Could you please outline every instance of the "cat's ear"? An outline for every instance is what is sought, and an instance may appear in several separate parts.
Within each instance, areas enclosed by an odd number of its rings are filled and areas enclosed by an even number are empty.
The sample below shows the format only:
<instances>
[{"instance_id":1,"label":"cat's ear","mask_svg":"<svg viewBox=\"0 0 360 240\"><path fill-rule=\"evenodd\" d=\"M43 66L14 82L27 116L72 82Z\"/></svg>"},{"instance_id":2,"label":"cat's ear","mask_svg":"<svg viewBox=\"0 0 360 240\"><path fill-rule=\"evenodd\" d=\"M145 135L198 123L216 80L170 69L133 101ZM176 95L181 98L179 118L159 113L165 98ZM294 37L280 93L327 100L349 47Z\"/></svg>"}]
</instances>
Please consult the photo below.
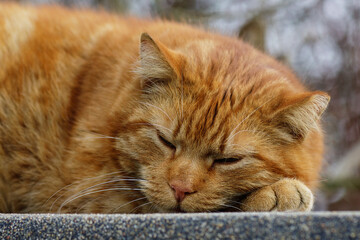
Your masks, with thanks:
<instances>
[{"instance_id":1,"label":"cat's ear","mask_svg":"<svg viewBox=\"0 0 360 240\"><path fill-rule=\"evenodd\" d=\"M179 54L173 51L160 42L154 40L146 33L142 33L140 40L140 66L138 67L137 72L143 80L142 86L147 86L170 80L179 77L179 66L181 60Z\"/></svg>"},{"instance_id":2,"label":"cat's ear","mask_svg":"<svg viewBox=\"0 0 360 240\"><path fill-rule=\"evenodd\" d=\"M330 96L324 92L317 91L315 92L310 92L298 94L289 98L283 100L273 118L272 121L281 132L282 139L288 140L293 142L294 140L296 141L304 139L309 132L313 130L319 130L319 124L318 122L322 114L325 110L330 100Z\"/></svg>"}]
</instances>

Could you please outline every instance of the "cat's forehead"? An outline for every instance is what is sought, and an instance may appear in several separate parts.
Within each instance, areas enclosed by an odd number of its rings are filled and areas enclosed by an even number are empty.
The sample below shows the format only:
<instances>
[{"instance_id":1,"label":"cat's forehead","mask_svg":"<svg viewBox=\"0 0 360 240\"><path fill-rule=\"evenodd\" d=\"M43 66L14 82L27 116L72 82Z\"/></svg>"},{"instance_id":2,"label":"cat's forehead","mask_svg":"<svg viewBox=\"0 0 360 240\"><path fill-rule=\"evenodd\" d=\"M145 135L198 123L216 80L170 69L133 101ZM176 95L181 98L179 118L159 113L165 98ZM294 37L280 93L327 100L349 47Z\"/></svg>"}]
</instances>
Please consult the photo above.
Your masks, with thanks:
<instances>
[{"instance_id":1,"label":"cat's forehead","mask_svg":"<svg viewBox=\"0 0 360 240\"><path fill-rule=\"evenodd\" d=\"M190 83L197 86L197 88L207 88L207 91L211 92L216 91L224 92L231 88L237 88L236 86L240 84L244 89L248 83L251 84L262 80L261 74L265 73L270 70L274 72L273 68L261 65L257 59L248 54L248 48L240 48L239 43L235 42L227 42L227 44L221 44L212 40L204 41L199 44L192 44L185 49L185 63L182 67L183 81ZM237 89L235 93L240 91L243 89Z\"/></svg>"},{"instance_id":2,"label":"cat's forehead","mask_svg":"<svg viewBox=\"0 0 360 240\"><path fill-rule=\"evenodd\" d=\"M250 55L245 58L241 55L247 51L246 47L241 52L236 44L231 42L221 45L211 40L206 40L187 46L186 63L181 69L182 75L180 81L175 81L176 88L172 88L173 100L169 109L178 119L177 124L172 125L174 136L203 147L212 145L222 149L228 144L237 144L246 136L253 135L254 128L262 126L262 115L266 115L272 109L270 101L275 98L279 93L277 89L281 89L280 84L287 84L286 81L282 82L281 74L266 63L261 63ZM266 94L269 90L272 94Z\"/></svg>"},{"instance_id":3,"label":"cat's forehead","mask_svg":"<svg viewBox=\"0 0 360 240\"><path fill-rule=\"evenodd\" d=\"M230 88L226 89L222 88L217 91L209 92L204 88L199 88L186 93L176 95L174 101L170 101L166 108L169 117L159 113L155 115L160 117L158 124L172 130L171 131L170 137L182 142L183 145L188 145L192 149L196 149L197 152L205 153L213 151L216 152L223 152L235 144L239 144L249 147L249 142L253 140L250 131L238 132L247 128L246 124L237 126L248 111L246 106L234 105L239 102L235 98L238 96L234 93L236 89ZM244 110L244 114L240 113Z\"/></svg>"},{"instance_id":4,"label":"cat's forehead","mask_svg":"<svg viewBox=\"0 0 360 240\"><path fill-rule=\"evenodd\" d=\"M208 73L215 74L214 70L219 70L224 69L221 67L226 67L231 64L231 62L238 58L238 47L234 44L224 45L212 40L202 40L189 45L183 50L188 64L186 65L187 71L195 72L201 68L198 67L201 67L203 71L213 71ZM208 68L212 67L213 69Z\"/></svg>"}]
</instances>

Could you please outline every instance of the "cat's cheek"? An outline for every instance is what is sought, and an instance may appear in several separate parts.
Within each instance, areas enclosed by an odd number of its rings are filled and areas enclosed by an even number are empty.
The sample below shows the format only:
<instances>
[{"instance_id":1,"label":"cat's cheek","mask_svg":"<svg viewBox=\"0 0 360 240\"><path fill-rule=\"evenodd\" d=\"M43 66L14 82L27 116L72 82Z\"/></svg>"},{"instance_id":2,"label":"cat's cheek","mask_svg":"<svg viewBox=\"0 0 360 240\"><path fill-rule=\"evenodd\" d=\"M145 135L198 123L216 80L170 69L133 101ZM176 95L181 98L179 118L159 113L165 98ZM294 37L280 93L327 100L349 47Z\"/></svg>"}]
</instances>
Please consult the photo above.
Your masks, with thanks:
<instances>
[{"instance_id":1,"label":"cat's cheek","mask_svg":"<svg viewBox=\"0 0 360 240\"><path fill-rule=\"evenodd\" d=\"M142 182L142 191L149 201L153 203L154 207L160 210L161 209L166 212L169 211L166 209L172 209L176 207L176 201L170 188L165 179L166 172L166 168L163 163L157 164L156 163L151 165L142 165L140 168L140 174L141 178L146 180Z\"/></svg>"},{"instance_id":2,"label":"cat's cheek","mask_svg":"<svg viewBox=\"0 0 360 240\"><path fill-rule=\"evenodd\" d=\"M122 155L126 156L123 161L132 160L130 161L135 161L141 164L150 164L154 161L161 160L164 156L164 152L153 139L147 135L149 134L133 133L128 136L119 136L116 141L115 146L119 153L122 153Z\"/></svg>"}]
</instances>

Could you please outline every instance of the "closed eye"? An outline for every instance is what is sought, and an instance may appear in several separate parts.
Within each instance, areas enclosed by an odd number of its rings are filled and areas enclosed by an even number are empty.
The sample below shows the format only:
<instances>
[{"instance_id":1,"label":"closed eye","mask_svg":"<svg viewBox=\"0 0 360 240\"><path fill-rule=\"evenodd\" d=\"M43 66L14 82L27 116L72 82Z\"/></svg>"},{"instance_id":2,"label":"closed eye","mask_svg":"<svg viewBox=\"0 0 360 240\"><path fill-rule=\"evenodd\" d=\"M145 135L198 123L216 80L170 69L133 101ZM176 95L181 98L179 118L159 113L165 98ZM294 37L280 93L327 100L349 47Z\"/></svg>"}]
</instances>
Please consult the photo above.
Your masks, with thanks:
<instances>
[{"instance_id":1,"label":"closed eye","mask_svg":"<svg viewBox=\"0 0 360 240\"><path fill-rule=\"evenodd\" d=\"M176 150L176 146L167 140L160 134L159 133L157 134L160 141L166 146L173 150Z\"/></svg>"},{"instance_id":2,"label":"closed eye","mask_svg":"<svg viewBox=\"0 0 360 240\"><path fill-rule=\"evenodd\" d=\"M232 164L238 162L242 160L242 157L238 157L236 158L225 158L215 159L213 163L214 164Z\"/></svg>"}]
</instances>

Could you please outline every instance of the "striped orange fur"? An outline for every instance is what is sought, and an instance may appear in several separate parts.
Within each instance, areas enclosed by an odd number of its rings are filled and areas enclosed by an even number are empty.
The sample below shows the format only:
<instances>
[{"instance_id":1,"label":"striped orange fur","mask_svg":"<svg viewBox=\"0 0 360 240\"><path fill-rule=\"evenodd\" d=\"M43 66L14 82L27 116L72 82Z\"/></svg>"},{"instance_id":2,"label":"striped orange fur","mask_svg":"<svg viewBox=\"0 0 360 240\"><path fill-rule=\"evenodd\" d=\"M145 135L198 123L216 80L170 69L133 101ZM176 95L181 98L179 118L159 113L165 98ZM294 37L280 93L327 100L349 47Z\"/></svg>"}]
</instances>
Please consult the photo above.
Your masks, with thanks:
<instances>
[{"instance_id":1,"label":"striped orange fur","mask_svg":"<svg viewBox=\"0 0 360 240\"><path fill-rule=\"evenodd\" d=\"M288 68L237 39L223 36L186 25L167 21L128 18L87 10L70 10L57 6L33 7L2 3L0 10L0 212L73 212L122 213L228 211L309 211L313 203L312 191L316 188L323 151L323 139L319 120L329 101L329 96L325 92L307 90Z\"/></svg>"}]
</instances>

